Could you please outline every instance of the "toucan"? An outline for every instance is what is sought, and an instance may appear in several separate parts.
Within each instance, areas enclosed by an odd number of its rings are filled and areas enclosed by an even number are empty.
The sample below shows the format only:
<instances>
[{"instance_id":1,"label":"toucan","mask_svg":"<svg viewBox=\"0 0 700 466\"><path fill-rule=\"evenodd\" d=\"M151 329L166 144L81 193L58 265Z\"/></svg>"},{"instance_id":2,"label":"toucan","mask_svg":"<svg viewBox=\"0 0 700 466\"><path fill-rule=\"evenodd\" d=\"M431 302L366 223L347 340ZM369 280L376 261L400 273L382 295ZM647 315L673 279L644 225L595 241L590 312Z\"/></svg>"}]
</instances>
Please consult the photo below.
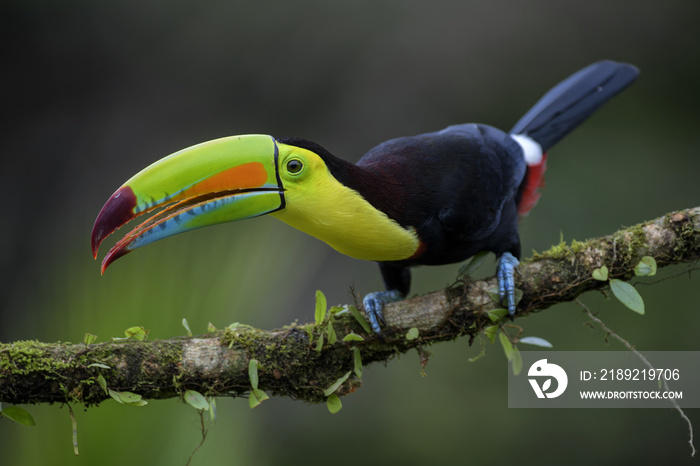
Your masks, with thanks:
<instances>
[{"instance_id":1,"label":"toucan","mask_svg":"<svg viewBox=\"0 0 700 466\"><path fill-rule=\"evenodd\" d=\"M605 60L588 65L551 88L508 132L483 124L458 124L436 132L388 140L370 150L355 164L336 157L320 145L305 139L255 134L225 137L186 148L159 160L130 178L107 200L95 220L91 239L94 258L103 239L136 217L150 213L154 214L127 233L103 258L102 271L116 259L137 248L175 234L210 225L269 214L321 240L345 255L378 263L387 290L369 293L362 300L373 330L381 336L382 310L386 303L404 299L410 291L411 266L449 264L463 261L485 250L497 255L497 280L501 301L512 316L516 310L514 272L521 254L518 222L537 202L548 150L610 99L631 84L640 73L633 65Z\"/></svg>"}]
</instances>

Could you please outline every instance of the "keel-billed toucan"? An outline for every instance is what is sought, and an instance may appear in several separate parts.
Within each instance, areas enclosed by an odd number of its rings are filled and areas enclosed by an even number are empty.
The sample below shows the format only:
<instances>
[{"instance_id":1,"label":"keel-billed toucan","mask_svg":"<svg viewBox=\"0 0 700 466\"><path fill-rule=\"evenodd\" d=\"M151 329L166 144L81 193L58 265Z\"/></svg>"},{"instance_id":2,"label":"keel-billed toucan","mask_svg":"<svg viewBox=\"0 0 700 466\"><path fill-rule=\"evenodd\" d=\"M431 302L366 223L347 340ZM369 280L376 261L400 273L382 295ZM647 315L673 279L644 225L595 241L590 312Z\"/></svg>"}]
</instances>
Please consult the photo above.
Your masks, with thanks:
<instances>
[{"instance_id":1,"label":"keel-billed toucan","mask_svg":"<svg viewBox=\"0 0 700 466\"><path fill-rule=\"evenodd\" d=\"M107 254L102 263L102 271L116 259L137 248L166 237L203 226L269 214L321 240L346 256L378 262L387 290L366 295L363 302L375 332L379 333L384 303L405 298L410 289L410 266L448 264L462 261L481 251L491 251L498 256L497 274L501 299L512 314L516 311L514 273L520 254L518 219L536 203L547 151L603 104L635 80L639 72L634 66L604 60L584 68L553 87L507 132L483 124L460 124L435 132L389 140L370 150L356 165L336 157L319 145L301 138L277 138L263 134L226 137L190 147L159 160L132 177L109 198L98 215L92 233L92 248L95 256L102 241L115 230L137 216L162 208L127 234Z\"/></svg>"}]
</instances>

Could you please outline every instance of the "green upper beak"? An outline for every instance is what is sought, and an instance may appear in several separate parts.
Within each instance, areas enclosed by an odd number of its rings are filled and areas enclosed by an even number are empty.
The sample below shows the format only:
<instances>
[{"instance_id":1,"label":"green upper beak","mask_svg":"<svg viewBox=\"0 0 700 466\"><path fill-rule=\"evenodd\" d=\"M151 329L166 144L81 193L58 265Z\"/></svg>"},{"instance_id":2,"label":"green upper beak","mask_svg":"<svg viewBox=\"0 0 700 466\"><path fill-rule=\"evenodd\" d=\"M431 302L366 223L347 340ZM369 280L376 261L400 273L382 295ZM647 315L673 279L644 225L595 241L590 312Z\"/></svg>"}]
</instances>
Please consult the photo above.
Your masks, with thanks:
<instances>
[{"instance_id":1,"label":"green upper beak","mask_svg":"<svg viewBox=\"0 0 700 466\"><path fill-rule=\"evenodd\" d=\"M279 149L274 138L266 135L247 135L223 138L199 144L172 154L154 163L131 178L110 197L99 213L92 230L92 249L95 257L102 241L114 231L136 217L157 208L164 208L133 229L108 252L102 263L102 272L113 261L134 249L169 236L205 226L263 215L285 208L284 190L278 172Z\"/></svg>"}]
</instances>

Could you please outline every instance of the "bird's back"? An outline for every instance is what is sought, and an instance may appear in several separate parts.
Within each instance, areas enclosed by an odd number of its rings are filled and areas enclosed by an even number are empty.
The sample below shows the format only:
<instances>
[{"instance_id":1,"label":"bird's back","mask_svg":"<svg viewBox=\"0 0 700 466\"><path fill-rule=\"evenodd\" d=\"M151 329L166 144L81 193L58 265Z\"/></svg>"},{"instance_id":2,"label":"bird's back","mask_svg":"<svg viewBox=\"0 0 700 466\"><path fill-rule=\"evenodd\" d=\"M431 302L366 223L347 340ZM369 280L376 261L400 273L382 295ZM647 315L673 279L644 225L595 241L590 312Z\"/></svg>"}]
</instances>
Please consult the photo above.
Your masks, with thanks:
<instances>
[{"instance_id":1,"label":"bird's back","mask_svg":"<svg viewBox=\"0 0 700 466\"><path fill-rule=\"evenodd\" d=\"M394 188L396 204L405 206L392 217L404 227L414 227L425 246L423 254L411 262L420 264L440 264L464 260L482 249L494 250L517 241L517 225L511 225L510 215L503 215L504 211L512 208L526 172L526 166L520 146L506 133L490 126L477 124L463 124L449 127L441 131L390 140L372 149L358 162L358 166L377 174L391 185L400 184L400 189Z\"/></svg>"}]
</instances>

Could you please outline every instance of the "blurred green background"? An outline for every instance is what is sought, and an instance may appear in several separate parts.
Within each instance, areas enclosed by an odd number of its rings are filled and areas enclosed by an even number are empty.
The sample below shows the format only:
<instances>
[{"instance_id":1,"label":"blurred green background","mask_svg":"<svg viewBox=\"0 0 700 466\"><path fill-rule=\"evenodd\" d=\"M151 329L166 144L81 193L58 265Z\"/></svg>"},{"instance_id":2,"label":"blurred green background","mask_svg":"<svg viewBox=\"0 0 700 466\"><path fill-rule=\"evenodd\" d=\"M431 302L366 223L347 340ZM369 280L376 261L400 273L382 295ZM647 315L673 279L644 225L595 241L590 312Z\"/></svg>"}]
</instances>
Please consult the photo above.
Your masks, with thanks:
<instances>
[{"instance_id":1,"label":"blurred green background","mask_svg":"<svg viewBox=\"0 0 700 466\"><path fill-rule=\"evenodd\" d=\"M0 5L3 43L3 165L0 171L3 225L0 231L0 340L81 341L85 332L96 333L102 342L137 324L150 329L152 339L184 334L180 321L186 317L195 333L205 333L208 321L219 327L238 321L265 328L312 320L314 290L322 289L332 304L350 302L350 286L363 294L383 287L375 265L343 257L321 243L269 218L219 226L162 241L121 259L102 277L90 254L89 233L100 206L123 181L152 161L193 143L233 134L260 133L303 136L354 162L368 149L386 139L439 129L460 122L481 122L507 129L552 85L589 62L607 58L634 63L643 71L639 81L551 151L545 195L521 227L524 255L560 241L596 236L699 203L697 143L700 63L699 2L681 1L365 1L42 2L9 0ZM363 389L343 399L344 409L332 417L323 406L273 398L251 412L245 400L219 399L219 416L192 465L373 464L615 464L691 464L687 427L673 409L519 410L507 409L506 362L500 347L487 345L487 357L468 363L482 348L463 340L435 346L424 378L415 352L366 369ZM80 456L72 456L70 417L66 406L29 406L39 425L32 429L0 420L0 462L4 465L183 464L200 439L199 418L193 409L173 399L134 409L108 401L97 409L77 410ZM700 295L698 278L687 273L651 286L640 286L648 311L642 318L597 293L582 297L589 307L641 350L699 350ZM518 322L528 334L549 339L557 350L622 350L599 331L590 330L579 307L566 303ZM424 293L451 283L459 266L416 269L413 292ZM683 265L659 273L663 278L689 269ZM700 432L700 415L688 411Z\"/></svg>"}]
</instances>

